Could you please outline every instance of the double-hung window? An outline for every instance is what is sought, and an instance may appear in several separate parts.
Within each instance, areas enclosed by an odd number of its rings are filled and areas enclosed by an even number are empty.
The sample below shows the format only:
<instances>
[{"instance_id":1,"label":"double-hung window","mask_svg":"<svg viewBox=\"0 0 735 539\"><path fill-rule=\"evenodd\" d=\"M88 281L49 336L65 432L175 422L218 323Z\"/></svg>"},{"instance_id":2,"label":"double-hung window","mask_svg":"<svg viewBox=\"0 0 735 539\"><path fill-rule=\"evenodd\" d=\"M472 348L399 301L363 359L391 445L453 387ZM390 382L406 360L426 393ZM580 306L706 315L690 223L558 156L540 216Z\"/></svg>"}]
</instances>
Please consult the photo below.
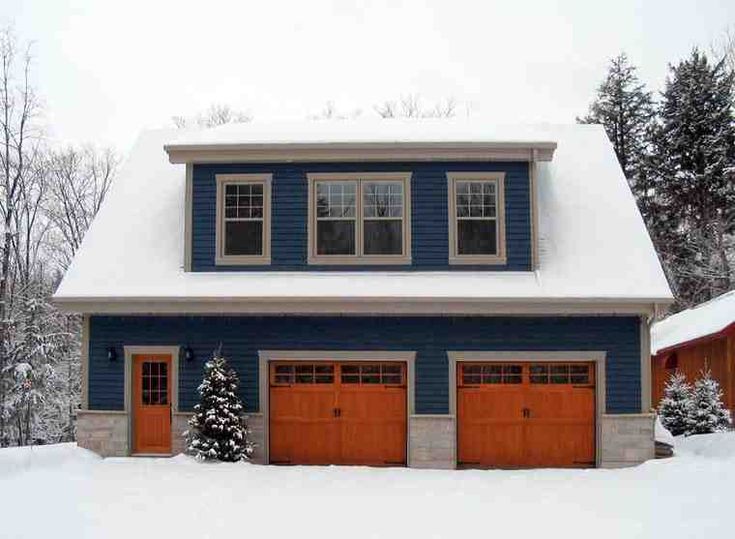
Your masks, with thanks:
<instances>
[{"instance_id":1,"label":"double-hung window","mask_svg":"<svg viewBox=\"0 0 735 539\"><path fill-rule=\"evenodd\" d=\"M504 208L504 173L488 173L468 172L466 173L449 173L449 262L453 264L506 264Z\"/></svg>"},{"instance_id":2,"label":"double-hung window","mask_svg":"<svg viewBox=\"0 0 735 539\"><path fill-rule=\"evenodd\" d=\"M410 173L318 173L308 175L309 185L309 264L410 264Z\"/></svg>"},{"instance_id":3,"label":"double-hung window","mask_svg":"<svg viewBox=\"0 0 735 539\"><path fill-rule=\"evenodd\" d=\"M270 264L270 208L271 174L227 174L216 176L216 194L217 198L216 215L216 261L217 265L252 264Z\"/></svg>"}]
</instances>

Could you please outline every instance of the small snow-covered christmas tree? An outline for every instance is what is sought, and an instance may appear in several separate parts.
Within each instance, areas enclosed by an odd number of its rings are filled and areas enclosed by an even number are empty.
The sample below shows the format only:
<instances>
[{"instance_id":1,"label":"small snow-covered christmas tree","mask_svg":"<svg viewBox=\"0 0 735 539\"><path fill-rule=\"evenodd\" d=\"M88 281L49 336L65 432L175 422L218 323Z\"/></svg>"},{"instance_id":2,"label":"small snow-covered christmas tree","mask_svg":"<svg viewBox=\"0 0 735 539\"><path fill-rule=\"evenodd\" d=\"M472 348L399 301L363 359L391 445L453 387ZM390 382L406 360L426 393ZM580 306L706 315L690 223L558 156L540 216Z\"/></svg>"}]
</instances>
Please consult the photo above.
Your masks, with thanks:
<instances>
[{"instance_id":1,"label":"small snow-covered christmas tree","mask_svg":"<svg viewBox=\"0 0 735 539\"><path fill-rule=\"evenodd\" d=\"M705 434L727 430L731 423L730 413L725 407L722 401L722 392L717 381L713 379L709 370L706 370L694 384L692 398L692 410L690 420L689 434Z\"/></svg>"},{"instance_id":2,"label":"small snow-covered christmas tree","mask_svg":"<svg viewBox=\"0 0 735 539\"><path fill-rule=\"evenodd\" d=\"M199 387L200 401L194 408L194 415L189 421L190 430L186 433L188 440L187 452L201 459L235 462L249 458L253 450L253 445L248 439L249 432L243 414L244 405L237 394L239 383L238 375L229 365L218 348L211 360L205 364L203 381Z\"/></svg>"},{"instance_id":3,"label":"small snow-covered christmas tree","mask_svg":"<svg viewBox=\"0 0 735 539\"><path fill-rule=\"evenodd\" d=\"M688 433L690 429L693 410L693 406L692 387L688 384L684 375L679 372L672 374L665 386L664 395L659 405L658 411L662 424L671 434L675 436Z\"/></svg>"}]
</instances>

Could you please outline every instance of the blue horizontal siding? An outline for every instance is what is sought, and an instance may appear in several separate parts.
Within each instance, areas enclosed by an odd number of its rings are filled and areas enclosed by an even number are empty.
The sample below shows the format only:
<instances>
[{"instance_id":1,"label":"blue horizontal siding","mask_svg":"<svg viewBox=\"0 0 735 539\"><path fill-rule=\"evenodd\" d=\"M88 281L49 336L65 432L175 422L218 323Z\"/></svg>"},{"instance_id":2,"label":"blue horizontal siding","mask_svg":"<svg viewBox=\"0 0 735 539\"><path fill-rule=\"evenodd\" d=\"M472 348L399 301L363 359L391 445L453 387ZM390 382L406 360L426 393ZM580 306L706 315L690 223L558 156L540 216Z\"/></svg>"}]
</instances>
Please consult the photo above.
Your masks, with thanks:
<instances>
[{"instance_id":1,"label":"blue horizontal siding","mask_svg":"<svg viewBox=\"0 0 735 539\"><path fill-rule=\"evenodd\" d=\"M90 321L89 404L92 409L123 410L124 376L123 345L188 345L194 350L195 360L180 364L180 405L183 410L190 410L196 399L196 388L201 380L203 364L220 342L225 355L240 374L242 395L248 411L258 411L258 350L269 349L327 350L399 350L416 351L416 411L421 414L448 413L448 350L531 350L550 351L593 350L607 352L607 413L627 413L640 411L640 356L638 319L634 317L301 317L173 316L169 317L93 316ZM118 361L108 362L106 351L109 346L117 348Z\"/></svg>"},{"instance_id":2,"label":"blue horizontal siding","mask_svg":"<svg viewBox=\"0 0 735 539\"><path fill-rule=\"evenodd\" d=\"M192 247L192 271L264 270L262 266L215 266L216 190L215 175L221 173L247 173L264 172L273 174L272 197L271 270L335 270L370 271L376 268L362 267L307 266L307 224L308 206L307 172L337 172L408 171L412 172L411 189L412 233L412 263L410 267L380 268L402 270L448 270L448 234L447 173L454 171L505 171L505 196L507 264L499 266L483 266L489 270L529 271L531 266L530 204L528 163L401 163L233 165L203 164L193 166ZM471 266L451 266L453 270L470 270L478 268Z\"/></svg>"}]
</instances>

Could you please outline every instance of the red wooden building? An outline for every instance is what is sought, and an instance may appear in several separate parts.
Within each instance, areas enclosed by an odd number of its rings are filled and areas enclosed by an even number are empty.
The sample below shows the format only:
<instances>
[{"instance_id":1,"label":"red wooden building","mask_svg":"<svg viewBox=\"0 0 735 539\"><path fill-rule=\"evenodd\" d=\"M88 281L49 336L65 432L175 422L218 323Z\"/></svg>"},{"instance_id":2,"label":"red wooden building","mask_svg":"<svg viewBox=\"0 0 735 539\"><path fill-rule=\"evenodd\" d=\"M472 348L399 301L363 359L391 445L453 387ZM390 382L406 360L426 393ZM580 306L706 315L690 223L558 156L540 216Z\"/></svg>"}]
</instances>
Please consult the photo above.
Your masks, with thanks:
<instances>
[{"instance_id":1,"label":"red wooden building","mask_svg":"<svg viewBox=\"0 0 735 539\"><path fill-rule=\"evenodd\" d=\"M693 382L703 370L708 369L719 383L723 392L723 401L730 410L735 410L735 289L694 308L680 312L653 325L651 335L652 343L652 395L655 406L662 396L667 379L677 370L685 374L689 381Z\"/></svg>"}]
</instances>

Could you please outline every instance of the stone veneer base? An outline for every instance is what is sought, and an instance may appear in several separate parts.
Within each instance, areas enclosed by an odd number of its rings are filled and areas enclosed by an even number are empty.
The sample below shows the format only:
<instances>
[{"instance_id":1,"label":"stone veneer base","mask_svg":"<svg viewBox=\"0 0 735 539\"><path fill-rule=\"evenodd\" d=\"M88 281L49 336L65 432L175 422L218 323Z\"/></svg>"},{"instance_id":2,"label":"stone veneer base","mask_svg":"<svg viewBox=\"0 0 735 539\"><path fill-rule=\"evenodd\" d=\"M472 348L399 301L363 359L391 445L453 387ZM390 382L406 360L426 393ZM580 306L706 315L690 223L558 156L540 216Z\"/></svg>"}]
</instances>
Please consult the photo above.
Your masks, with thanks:
<instances>
[{"instance_id":1,"label":"stone veneer base","mask_svg":"<svg viewBox=\"0 0 735 539\"><path fill-rule=\"evenodd\" d=\"M653 458L655 454L654 433L654 416L650 414L632 414L620 415L606 414L601 417L599 463L600 468L616 468L636 465ZM409 448L408 463L411 468L450 469L456 468L456 429L454 415L414 415L409 418ZM79 411L77 415L77 441L79 446L89 449L103 456L129 456L128 427L128 415L121 411ZM264 465L265 433L263 414L252 414L247 417L251 440L256 444L251 462ZM180 412L174 414L172 426L172 454L177 454L185 450L185 439L183 434L188 428L187 421L191 414Z\"/></svg>"},{"instance_id":2,"label":"stone veneer base","mask_svg":"<svg viewBox=\"0 0 735 539\"><path fill-rule=\"evenodd\" d=\"M76 421L76 436L78 445L106 457L114 457L125 456L129 455L128 432L128 414L122 411L94 411L78 410Z\"/></svg>"},{"instance_id":3,"label":"stone veneer base","mask_svg":"<svg viewBox=\"0 0 735 539\"><path fill-rule=\"evenodd\" d=\"M655 416L651 414L630 414L620 415L606 414L601 417L600 468L616 468L633 466L654 458L655 454L655 441L654 426Z\"/></svg>"}]
</instances>

